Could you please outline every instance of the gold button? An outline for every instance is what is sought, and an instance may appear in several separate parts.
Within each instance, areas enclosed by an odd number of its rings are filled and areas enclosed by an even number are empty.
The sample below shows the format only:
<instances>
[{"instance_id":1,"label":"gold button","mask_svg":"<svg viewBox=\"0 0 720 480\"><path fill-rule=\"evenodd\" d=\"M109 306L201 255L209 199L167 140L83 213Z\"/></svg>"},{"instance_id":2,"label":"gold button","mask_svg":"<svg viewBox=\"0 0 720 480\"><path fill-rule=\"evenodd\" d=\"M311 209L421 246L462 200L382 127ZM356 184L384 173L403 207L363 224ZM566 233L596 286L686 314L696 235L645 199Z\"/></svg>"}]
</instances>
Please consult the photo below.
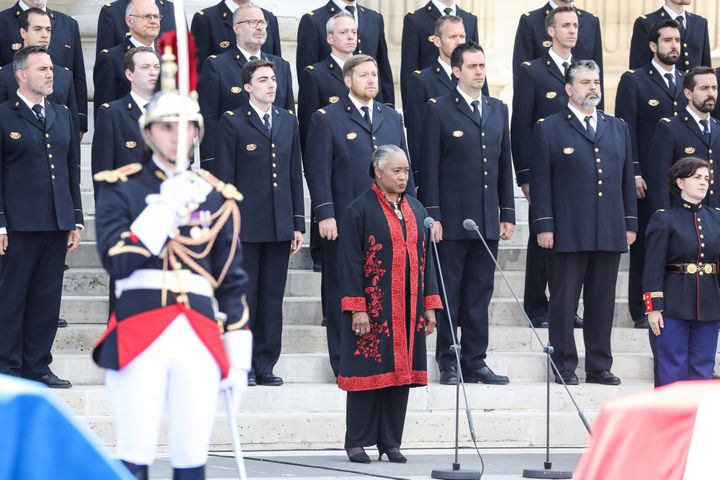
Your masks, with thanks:
<instances>
[{"instance_id":1,"label":"gold button","mask_svg":"<svg viewBox=\"0 0 720 480\"><path fill-rule=\"evenodd\" d=\"M484 185L484 188L487 189L488 187L488 185Z\"/></svg>"},{"instance_id":2,"label":"gold button","mask_svg":"<svg viewBox=\"0 0 720 480\"><path fill-rule=\"evenodd\" d=\"M485 163L487 163L487 158L484 158L483 161Z\"/></svg>"},{"instance_id":3,"label":"gold button","mask_svg":"<svg viewBox=\"0 0 720 480\"><path fill-rule=\"evenodd\" d=\"M277 174L275 173L273 173L273 178L277 178Z\"/></svg>"},{"instance_id":4,"label":"gold button","mask_svg":"<svg viewBox=\"0 0 720 480\"><path fill-rule=\"evenodd\" d=\"M488 176L489 174L488 170L487 172L486 170L484 173L485 176Z\"/></svg>"},{"instance_id":5,"label":"gold button","mask_svg":"<svg viewBox=\"0 0 720 480\"><path fill-rule=\"evenodd\" d=\"M373 136L372 138L375 142L376 140L376 136Z\"/></svg>"},{"instance_id":6,"label":"gold button","mask_svg":"<svg viewBox=\"0 0 720 480\"><path fill-rule=\"evenodd\" d=\"M712 154L713 153L712 149L709 149L709 154Z\"/></svg>"},{"instance_id":7,"label":"gold button","mask_svg":"<svg viewBox=\"0 0 720 480\"><path fill-rule=\"evenodd\" d=\"M697 222L701 222L701 218L697 218Z\"/></svg>"},{"instance_id":8,"label":"gold button","mask_svg":"<svg viewBox=\"0 0 720 480\"><path fill-rule=\"evenodd\" d=\"M598 180L598 185L602 185L603 183L603 181L602 180Z\"/></svg>"},{"instance_id":9,"label":"gold button","mask_svg":"<svg viewBox=\"0 0 720 480\"><path fill-rule=\"evenodd\" d=\"M49 134L46 133L45 136L45 138L49 138Z\"/></svg>"},{"instance_id":10,"label":"gold button","mask_svg":"<svg viewBox=\"0 0 720 480\"><path fill-rule=\"evenodd\" d=\"M603 196L603 192L598 192L598 197L602 197Z\"/></svg>"},{"instance_id":11,"label":"gold button","mask_svg":"<svg viewBox=\"0 0 720 480\"><path fill-rule=\"evenodd\" d=\"M700 234L700 238L703 239L704 239L704 234Z\"/></svg>"},{"instance_id":12,"label":"gold button","mask_svg":"<svg viewBox=\"0 0 720 480\"><path fill-rule=\"evenodd\" d=\"M596 161L596 163L599 163L597 164L601 163L601 159L597 158Z\"/></svg>"},{"instance_id":13,"label":"gold button","mask_svg":"<svg viewBox=\"0 0 720 480\"><path fill-rule=\"evenodd\" d=\"M277 164L276 163L272 163L272 167L275 168L277 167Z\"/></svg>"},{"instance_id":14,"label":"gold button","mask_svg":"<svg viewBox=\"0 0 720 480\"><path fill-rule=\"evenodd\" d=\"M701 230L704 228L700 225L698 225L698 229Z\"/></svg>"},{"instance_id":15,"label":"gold button","mask_svg":"<svg viewBox=\"0 0 720 480\"><path fill-rule=\"evenodd\" d=\"M596 153L599 152L599 148L597 147L596 146L594 150Z\"/></svg>"},{"instance_id":16,"label":"gold button","mask_svg":"<svg viewBox=\"0 0 720 480\"><path fill-rule=\"evenodd\" d=\"M48 158L52 159L54 157L52 156L54 155L50 154L49 153Z\"/></svg>"},{"instance_id":17,"label":"gold button","mask_svg":"<svg viewBox=\"0 0 720 480\"><path fill-rule=\"evenodd\" d=\"M55 169L54 164L52 164L50 165L51 169L54 169L54 167Z\"/></svg>"},{"instance_id":18,"label":"gold button","mask_svg":"<svg viewBox=\"0 0 720 480\"><path fill-rule=\"evenodd\" d=\"M485 132L482 132L481 135L482 136L484 137L486 135Z\"/></svg>"},{"instance_id":19,"label":"gold button","mask_svg":"<svg viewBox=\"0 0 720 480\"><path fill-rule=\"evenodd\" d=\"M272 154L272 158L275 158L276 157L276 153L273 152Z\"/></svg>"},{"instance_id":20,"label":"gold button","mask_svg":"<svg viewBox=\"0 0 720 480\"><path fill-rule=\"evenodd\" d=\"M704 274L703 270L702 272L701 270L699 273L700 276L703 276Z\"/></svg>"},{"instance_id":21,"label":"gold button","mask_svg":"<svg viewBox=\"0 0 720 480\"><path fill-rule=\"evenodd\" d=\"M273 142L271 145L272 148L275 148L275 144Z\"/></svg>"},{"instance_id":22,"label":"gold button","mask_svg":"<svg viewBox=\"0 0 720 480\"><path fill-rule=\"evenodd\" d=\"M51 144L47 144L47 148L51 148Z\"/></svg>"},{"instance_id":23,"label":"gold button","mask_svg":"<svg viewBox=\"0 0 720 480\"><path fill-rule=\"evenodd\" d=\"M603 171L600 167L600 169L598 169L598 173L601 174L603 173Z\"/></svg>"},{"instance_id":24,"label":"gold button","mask_svg":"<svg viewBox=\"0 0 720 480\"><path fill-rule=\"evenodd\" d=\"M362 50L358 50L358 54L362 54Z\"/></svg>"},{"instance_id":25,"label":"gold button","mask_svg":"<svg viewBox=\"0 0 720 480\"><path fill-rule=\"evenodd\" d=\"M703 247L704 249L705 245L704 243L703 243L701 243L701 247Z\"/></svg>"},{"instance_id":26,"label":"gold button","mask_svg":"<svg viewBox=\"0 0 720 480\"><path fill-rule=\"evenodd\" d=\"M55 177L54 174L53 176L52 174L51 177L54 181Z\"/></svg>"},{"instance_id":27,"label":"gold button","mask_svg":"<svg viewBox=\"0 0 720 480\"><path fill-rule=\"evenodd\" d=\"M277 188L278 184L274 182L273 185L274 188Z\"/></svg>"},{"instance_id":28,"label":"gold button","mask_svg":"<svg viewBox=\"0 0 720 480\"><path fill-rule=\"evenodd\" d=\"M710 180L710 184L714 184L714 180Z\"/></svg>"},{"instance_id":29,"label":"gold button","mask_svg":"<svg viewBox=\"0 0 720 480\"><path fill-rule=\"evenodd\" d=\"M487 148L486 145L481 146L484 148L482 149L486 149Z\"/></svg>"},{"instance_id":30,"label":"gold button","mask_svg":"<svg viewBox=\"0 0 720 480\"><path fill-rule=\"evenodd\" d=\"M713 164L713 160L711 158L709 161L710 164Z\"/></svg>"},{"instance_id":31,"label":"gold button","mask_svg":"<svg viewBox=\"0 0 720 480\"><path fill-rule=\"evenodd\" d=\"M675 101L673 102L674 106L677 106L677 101Z\"/></svg>"},{"instance_id":32,"label":"gold button","mask_svg":"<svg viewBox=\"0 0 720 480\"><path fill-rule=\"evenodd\" d=\"M714 193L714 191L712 190L710 190L710 194L713 195Z\"/></svg>"}]
</instances>

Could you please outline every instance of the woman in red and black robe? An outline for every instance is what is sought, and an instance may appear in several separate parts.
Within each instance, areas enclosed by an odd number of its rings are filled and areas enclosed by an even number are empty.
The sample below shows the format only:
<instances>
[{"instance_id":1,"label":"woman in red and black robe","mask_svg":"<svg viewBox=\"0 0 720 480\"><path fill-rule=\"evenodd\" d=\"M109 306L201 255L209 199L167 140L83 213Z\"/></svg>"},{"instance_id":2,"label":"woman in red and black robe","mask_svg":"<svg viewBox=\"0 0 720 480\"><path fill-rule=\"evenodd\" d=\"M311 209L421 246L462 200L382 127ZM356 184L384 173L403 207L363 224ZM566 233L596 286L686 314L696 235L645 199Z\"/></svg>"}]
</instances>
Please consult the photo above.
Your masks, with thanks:
<instances>
[{"instance_id":1,"label":"woman in red and black robe","mask_svg":"<svg viewBox=\"0 0 720 480\"><path fill-rule=\"evenodd\" d=\"M350 461L364 463L371 461L362 447L377 445L381 457L385 452L391 462L406 462L399 450L407 406L409 387L427 385L426 350L425 336L435 330L435 309L442 309L432 260L428 254L429 237L423 223L427 213L421 203L405 192L410 173L408 161L402 149L388 145L380 147L374 152L370 172L376 183L346 208L340 228L338 264L341 282L343 319L339 387L347 392L346 432L345 447Z\"/></svg>"}]
</instances>

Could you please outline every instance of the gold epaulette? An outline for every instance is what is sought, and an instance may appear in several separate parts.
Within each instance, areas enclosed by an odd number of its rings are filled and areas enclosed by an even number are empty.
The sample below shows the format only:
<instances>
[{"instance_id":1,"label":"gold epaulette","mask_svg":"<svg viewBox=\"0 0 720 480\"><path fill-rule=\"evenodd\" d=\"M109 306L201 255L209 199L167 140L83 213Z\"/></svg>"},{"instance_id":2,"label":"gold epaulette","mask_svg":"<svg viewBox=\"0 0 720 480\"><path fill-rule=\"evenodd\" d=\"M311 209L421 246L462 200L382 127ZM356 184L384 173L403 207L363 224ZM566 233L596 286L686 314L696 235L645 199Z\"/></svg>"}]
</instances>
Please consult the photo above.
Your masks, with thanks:
<instances>
[{"instance_id":1,"label":"gold epaulette","mask_svg":"<svg viewBox=\"0 0 720 480\"><path fill-rule=\"evenodd\" d=\"M429 101L430 103L435 104L437 103L437 99L433 98L430 98Z\"/></svg>"},{"instance_id":2,"label":"gold epaulette","mask_svg":"<svg viewBox=\"0 0 720 480\"><path fill-rule=\"evenodd\" d=\"M312 65L308 65L304 68L307 70L311 71L315 69L316 68Z\"/></svg>"},{"instance_id":3,"label":"gold epaulette","mask_svg":"<svg viewBox=\"0 0 720 480\"><path fill-rule=\"evenodd\" d=\"M235 115L234 111L225 111L224 114L231 116L234 116Z\"/></svg>"},{"instance_id":4,"label":"gold epaulette","mask_svg":"<svg viewBox=\"0 0 720 480\"><path fill-rule=\"evenodd\" d=\"M523 67L524 66L528 66L528 67L532 65L532 63L528 61L526 61L522 62Z\"/></svg>"},{"instance_id":5,"label":"gold epaulette","mask_svg":"<svg viewBox=\"0 0 720 480\"><path fill-rule=\"evenodd\" d=\"M141 163L132 163L114 170L108 170L99 172L93 176L93 179L98 182L113 183L122 182L126 182L129 177L141 171L143 167Z\"/></svg>"},{"instance_id":6,"label":"gold epaulette","mask_svg":"<svg viewBox=\"0 0 720 480\"><path fill-rule=\"evenodd\" d=\"M671 121L671 119L666 117L662 117L664 118L661 118L661 122L662 121L666 123L670 123Z\"/></svg>"},{"instance_id":7,"label":"gold epaulette","mask_svg":"<svg viewBox=\"0 0 720 480\"><path fill-rule=\"evenodd\" d=\"M414 73L416 75L420 75L422 72L422 70L415 70Z\"/></svg>"},{"instance_id":8,"label":"gold epaulette","mask_svg":"<svg viewBox=\"0 0 720 480\"><path fill-rule=\"evenodd\" d=\"M327 114L326 113L326 111L322 108L318 109L317 112L321 113L323 115Z\"/></svg>"},{"instance_id":9,"label":"gold epaulette","mask_svg":"<svg viewBox=\"0 0 720 480\"><path fill-rule=\"evenodd\" d=\"M234 185L223 182L206 170L200 169L198 171L200 176L214 187L216 191L223 195L226 199L230 199L238 201L243 201L243 196Z\"/></svg>"},{"instance_id":10,"label":"gold epaulette","mask_svg":"<svg viewBox=\"0 0 720 480\"><path fill-rule=\"evenodd\" d=\"M628 72L626 73L634 74L635 72L635 70L634 69L630 69L626 71Z\"/></svg>"}]
</instances>

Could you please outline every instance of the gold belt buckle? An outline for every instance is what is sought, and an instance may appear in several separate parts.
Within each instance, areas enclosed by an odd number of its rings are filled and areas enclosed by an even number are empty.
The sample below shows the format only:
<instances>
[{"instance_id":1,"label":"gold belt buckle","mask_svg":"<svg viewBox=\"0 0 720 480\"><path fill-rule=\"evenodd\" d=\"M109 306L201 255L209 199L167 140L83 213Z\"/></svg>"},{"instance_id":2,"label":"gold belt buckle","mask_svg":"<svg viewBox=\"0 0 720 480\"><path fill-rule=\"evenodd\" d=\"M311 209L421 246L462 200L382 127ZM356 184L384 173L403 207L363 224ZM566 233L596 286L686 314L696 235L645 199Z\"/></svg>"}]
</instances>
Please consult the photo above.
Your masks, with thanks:
<instances>
[{"instance_id":1,"label":"gold belt buckle","mask_svg":"<svg viewBox=\"0 0 720 480\"><path fill-rule=\"evenodd\" d=\"M703 266L703 270L705 274L712 274L713 272L713 265L711 264L704 264Z\"/></svg>"},{"instance_id":2,"label":"gold belt buckle","mask_svg":"<svg viewBox=\"0 0 720 480\"><path fill-rule=\"evenodd\" d=\"M694 274L698 272L698 265L691 263L692 264L687 264L686 269L687 273L690 274Z\"/></svg>"}]
</instances>

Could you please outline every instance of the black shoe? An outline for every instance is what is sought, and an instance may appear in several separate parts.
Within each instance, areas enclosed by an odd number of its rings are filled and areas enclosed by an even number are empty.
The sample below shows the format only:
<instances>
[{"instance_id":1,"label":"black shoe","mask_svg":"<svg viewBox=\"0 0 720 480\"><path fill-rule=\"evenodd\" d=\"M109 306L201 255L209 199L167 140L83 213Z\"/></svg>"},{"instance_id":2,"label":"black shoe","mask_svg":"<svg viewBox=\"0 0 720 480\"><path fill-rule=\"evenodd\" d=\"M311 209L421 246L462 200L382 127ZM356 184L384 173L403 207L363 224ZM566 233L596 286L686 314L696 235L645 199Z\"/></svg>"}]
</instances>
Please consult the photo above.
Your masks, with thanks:
<instances>
[{"instance_id":1,"label":"black shoe","mask_svg":"<svg viewBox=\"0 0 720 480\"><path fill-rule=\"evenodd\" d=\"M401 454L398 448L386 448L378 445L378 449L379 453L378 462L382 459L383 454L387 455L389 462L394 463L407 463L407 458Z\"/></svg>"},{"instance_id":2,"label":"black shoe","mask_svg":"<svg viewBox=\"0 0 720 480\"><path fill-rule=\"evenodd\" d=\"M495 385L504 385L509 383L509 377L495 374L488 366L484 366L478 370L464 374L464 380L469 383L480 383Z\"/></svg>"},{"instance_id":3,"label":"black shoe","mask_svg":"<svg viewBox=\"0 0 720 480\"><path fill-rule=\"evenodd\" d=\"M205 466L203 465L199 467L185 468L173 468L173 480L205 480Z\"/></svg>"},{"instance_id":4,"label":"black shoe","mask_svg":"<svg viewBox=\"0 0 720 480\"><path fill-rule=\"evenodd\" d=\"M254 372L253 373L252 371L248 373L248 386L255 386L257 385L256 378Z\"/></svg>"},{"instance_id":5,"label":"black shoe","mask_svg":"<svg viewBox=\"0 0 720 480\"><path fill-rule=\"evenodd\" d=\"M574 328L583 328L583 318L576 314L575 313L573 321L574 325Z\"/></svg>"},{"instance_id":6,"label":"black shoe","mask_svg":"<svg viewBox=\"0 0 720 480\"><path fill-rule=\"evenodd\" d=\"M322 322L321 320L321 325L322 327L326 327L327 325L327 321L326 317L323 317Z\"/></svg>"},{"instance_id":7,"label":"black shoe","mask_svg":"<svg viewBox=\"0 0 720 480\"><path fill-rule=\"evenodd\" d=\"M445 385L455 385L458 383L458 379L457 372L455 367L450 367L446 369L441 370L439 383Z\"/></svg>"},{"instance_id":8,"label":"black shoe","mask_svg":"<svg viewBox=\"0 0 720 480\"><path fill-rule=\"evenodd\" d=\"M64 266L64 271L70 270L69 269L69 267L66 263Z\"/></svg>"},{"instance_id":9,"label":"black shoe","mask_svg":"<svg viewBox=\"0 0 720 480\"><path fill-rule=\"evenodd\" d=\"M267 373L256 375L256 381L257 385L270 386L279 386L284 383L282 377L276 376L271 372Z\"/></svg>"},{"instance_id":10,"label":"black shoe","mask_svg":"<svg viewBox=\"0 0 720 480\"><path fill-rule=\"evenodd\" d=\"M64 328L68 326L68 325L67 321L61 318L58 318L58 328Z\"/></svg>"},{"instance_id":11,"label":"black shoe","mask_svg":"<svg viewBox=\"0 0 720 480\"><path fill-rule=\"evenodd\" d=\"M634 328L639 329L647 329L649 328L649 324L647 316L647 314L645 314L640 317L634 321Z\"/></svg>"},{"instance_id":12,"label":"black shoe","mask_svg":"<svg viewBox=\"0 0 720 480\"><path fill-rule=\"evenodd\" d=\"M714 371L713 370L712 378L713 380L717 380L720 379L720 374L719 374Z\"/></svg>"},{"instance_id":13,"label":"black shoe","mask_svg":"<svg viewBox=\"0 0 720 480\"><path fill-rule=\"evenodd\" d=\"M567 385L579 385L579 381L577 376L574 371L567 370L560 372L560 377L555 374L555 382L559 384L565 383ZM560 378L562 376L562 382Z\"/></svg>"},{"instance_id":14,"label":"black shoe","mask_svg":"<svg viewBox=\"0 0 720 480\"><path fill-rule=\"evenodd\" d=\"M312 271L317 273L321 273L322 271L322 264L319 262L314 262L312 267Z\"/></svg>"},{"instance_id":15,"label":"black shoe","mask_svg":"<svg viewBox=\"0 0 720 480\"><path fill-rule=\"evenodd\" d=\"M613 374L608 370L602 370L595 372L587 372L586 383L595 383L605 385L620 385L622 380Z\"/></svg>"},{"instance_id":16,"label":"black shoe","mask_svg":"<svg viewBox=\"0 0 720 480\"><path fill-rule=\"evenodd\" d=\"M548 328L549 326L549 319L546 317L534 317L536 318L531 318L531 322L534 327L537 328Z\"/></svg>"},{"instance_id":17,"label":"black shoe","mask_svg":"<svg viewBox=\"0 0 720 480\"><path fill-rule=\"evenodd\" d=\"M72 387L71 382L67 380L61 379L54 374L55 373L50 372L35 380L40 382L51 388L68 389Z\"/></svg>"},{"instance_id":18,"label":"black shoe","mask_svg":"<svg viewBox=\"0 0 720 480\"><path fill-rule=\"evenodd\" d=\"M355 463L362 463L366 464L371 463L370 457L366 453L362 447L356 447L352 448L346 449L349 461Z\"/></svg>"},{"instance_id":19,"label":"black shoe","mask_svg":"<svg viewBox=\"0 0 720 480\"><path fill-rule=\"evenodd\" d=\"M130 472L136 480L148 480L148 465L140 465L129 462L122 460L122 462L124 465Z\"/></svg>"}]
</instances>

